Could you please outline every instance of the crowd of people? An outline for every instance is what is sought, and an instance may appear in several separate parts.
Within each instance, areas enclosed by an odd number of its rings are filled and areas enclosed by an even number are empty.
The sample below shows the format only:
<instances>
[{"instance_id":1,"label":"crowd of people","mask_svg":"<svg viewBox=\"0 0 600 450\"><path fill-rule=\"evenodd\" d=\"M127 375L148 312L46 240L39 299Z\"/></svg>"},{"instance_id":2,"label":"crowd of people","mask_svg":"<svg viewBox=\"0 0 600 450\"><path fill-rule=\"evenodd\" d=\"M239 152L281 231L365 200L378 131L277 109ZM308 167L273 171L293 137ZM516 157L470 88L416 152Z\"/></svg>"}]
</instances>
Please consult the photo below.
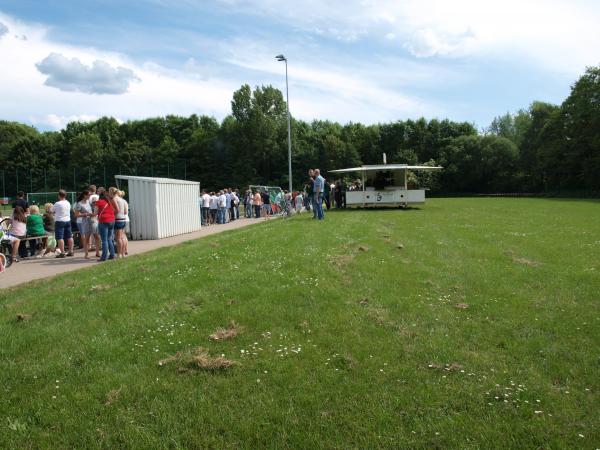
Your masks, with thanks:
<instances>
[{"instance_id":1,"label":"crowd of people","mask_svg":"<svg viewBox=\"0 0 600 450\"><path fill-rule=\"evenodd\" d=\"M77 236L79 248L83 250L85 260L90 258L90 252L94 250L97 261L103 261L126 257L128 253L128 242L126 230L129 222L129 207L124 192L114 187L107 189L101 187L97 189L95 185L91 185L78 194L75 204L71 204L67 198L67 193L63 190L58 191L56 203L45 203L43 215L38 205L28 203L23 192L19 192L12 206L12 215L3 221L10 225L4 239L10 244L12 262L17 263L23 258L35 257L39 258L51 256L58 258L66 258L75 256L75 236Z\"/></svg>"},{"instance_id":2,"label":"crowd of people","mask_svg":"<svg viewBox=\"0 0 600 450\"><path fill-rule=\"evenodd\" d=\"M102 261L126 257L128 253L127 227L129 222L129 208L124 192L114 187L107 189L92 185L79 193L73 206L68 200L66 191L60 189L56 203L45 203L42 214L38 205L28 203L23 192L19 192L12 206L12 214L5 220L11 227L4 239L10 243L12 262L18 262L23 258L35 257L39 258L53 256L57 258L74 257L76 235L79 248L83 250L85 260L90 258L90 252L95 252L95 257ZM310 169L303 191L283 191L279 188L251 187L241 194L238 189L229 188L210 192L203 190L200 195L201 222L202 226L226 224L244 217L248 219L266 219L275 215L289 215L312 211L314 220L325 220L325 212L334 204L336 208L345 208L346 189L342 180L330 183L322 176L319 169ZM0 267L3 262L0 255Z\"/></svg>"}]
</instances>

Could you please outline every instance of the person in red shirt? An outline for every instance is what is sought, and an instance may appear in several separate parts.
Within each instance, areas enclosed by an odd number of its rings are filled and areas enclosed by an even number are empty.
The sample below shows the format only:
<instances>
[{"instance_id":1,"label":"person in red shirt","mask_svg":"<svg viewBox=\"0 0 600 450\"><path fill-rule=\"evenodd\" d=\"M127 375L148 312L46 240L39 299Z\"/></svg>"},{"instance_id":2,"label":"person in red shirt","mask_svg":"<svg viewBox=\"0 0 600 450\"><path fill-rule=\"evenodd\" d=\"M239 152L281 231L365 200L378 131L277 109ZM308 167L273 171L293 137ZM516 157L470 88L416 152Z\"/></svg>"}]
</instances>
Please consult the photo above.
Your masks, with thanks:
<instances>
[{"instance_id":1,"label":"person in red shirt","mask_svg":"<svg viewBox=\"0 0 600 450\"><path fill-rule=\"evenodd\" d=\"M102 252L99 261L105 261L108 259L115 259L114 238L115 213L116 207L114 200L110 198L105 189L101 187L98 190L99 199L95 202L94 209L94 213L98 218L98 228L101 240Z\"/></svg>"}]
</instances>

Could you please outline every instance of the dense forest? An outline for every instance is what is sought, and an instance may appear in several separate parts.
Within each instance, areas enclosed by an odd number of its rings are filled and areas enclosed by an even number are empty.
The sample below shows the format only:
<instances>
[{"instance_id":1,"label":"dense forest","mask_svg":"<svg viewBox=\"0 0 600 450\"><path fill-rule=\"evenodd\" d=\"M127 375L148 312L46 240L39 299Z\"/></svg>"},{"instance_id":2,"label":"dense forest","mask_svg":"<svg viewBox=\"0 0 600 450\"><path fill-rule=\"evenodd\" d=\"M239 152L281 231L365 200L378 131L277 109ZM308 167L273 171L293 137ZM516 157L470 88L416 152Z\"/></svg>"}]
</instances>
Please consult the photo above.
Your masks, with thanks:
<instances>
[{"instance_id":1,"label":"dense forest","mask_svg":"<svg viewBox=\"0 0 600 450\"><path fill-rule=\"evenodd\" d=\"M473 124L433 119L406 120L375 125L345 124L316 120L310 123L293 119L292 126L294 185L301 188L308 167L319 167L323 171L363 164L380 163L384 151L389 162L439 164L445 169L434 177L418 180L438 193L573 192L591 193L600 191L600 67L591 67L575 82L567 99L560 106L536 101L527 108L495 118L486 130L477 130ZM69 190L79 189L90 181L100 183L117 172L143 175L168 176L198 180L206 187L242 186L254 183L287 186L287 142L286 105L281 92L271 86L251 88L246 84L233 94L231 114L220 123L213 117L193 115L189 117L170 116L122 122L106 117L89 123L71 122L61 132L43 132L19 123L0 121L0 164L4 192L11 197L17 189L38 191L63 187Z\"/></svg>"}]
</instances>

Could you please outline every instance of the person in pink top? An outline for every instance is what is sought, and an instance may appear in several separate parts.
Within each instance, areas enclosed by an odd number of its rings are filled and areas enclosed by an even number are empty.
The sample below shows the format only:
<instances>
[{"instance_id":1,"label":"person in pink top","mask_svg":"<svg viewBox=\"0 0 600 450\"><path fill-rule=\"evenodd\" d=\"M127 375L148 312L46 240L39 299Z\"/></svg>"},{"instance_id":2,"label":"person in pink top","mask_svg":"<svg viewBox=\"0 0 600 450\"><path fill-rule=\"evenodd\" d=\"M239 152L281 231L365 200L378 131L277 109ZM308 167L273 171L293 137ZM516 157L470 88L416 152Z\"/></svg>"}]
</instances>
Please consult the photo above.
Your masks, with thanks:
<instances>
[{"instance_id":1,"label":"person in pink top","mask_svg":"<svg viewBox=\"0 0 600 450\"><path fill-rule=\"evenodd\" d=\"M10 219L11 224L10 235L11 233L12 255L12 262L19 262L18 254L18 250L20 245L20 241L26 237L26 216L24 210L21 206L16 206Z\"/></svg>"}]
</instances>

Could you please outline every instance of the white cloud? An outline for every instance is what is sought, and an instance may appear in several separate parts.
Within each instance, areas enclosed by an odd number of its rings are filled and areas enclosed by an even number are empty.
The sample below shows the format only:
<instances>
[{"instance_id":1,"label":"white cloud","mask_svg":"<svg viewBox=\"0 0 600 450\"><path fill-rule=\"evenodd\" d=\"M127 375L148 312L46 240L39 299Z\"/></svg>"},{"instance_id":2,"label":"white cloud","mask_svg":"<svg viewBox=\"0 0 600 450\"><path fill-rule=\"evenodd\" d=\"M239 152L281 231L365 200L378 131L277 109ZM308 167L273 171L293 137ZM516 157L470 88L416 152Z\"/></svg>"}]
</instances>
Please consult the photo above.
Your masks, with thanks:
<instances>
[{"instance_id":1,"label":"white cloud","mask_svg":"<svg viewBox=\"0 0 600 450\"><path fill-rule=\"evenodd\" d=\"M455 55L459 53L464 54L468 52L469 44L474 44L475 40L474 36L468 33L461 36L442 36L430 28L424 28L416 31L403 46L413 55L420 58L425 58L437 55L444 56Z\"/></svg>"},{"instance_id":2,"label":"white cloud","mask_svg":"<svg viewBox=\"0 0 600 450\"><path fill-rule=\"evenodd\" d=\"M61 54L52 53L35 65L42 74L49 75L44 84L65 91L76 91L95 94L122 94L128 91L130 83L139 79L132 70L124 67L113 67L105 61L101 60L94 61L91 66L83 65L79 59L75 58L70 59Z\"/></svg>"},{"instance_id":3,"label":"white cloud","mask_svg":"<svg viewBox=\"0 0 600 450\"><path fill-rule=\"evenodd\" d=\"M228 8L266 16L272 20L284 22L287 26L309 32L317 31L334 39L348 34L357 38L386 40L393 34L394 40L418 57L442 56L455 57L470 55L483 58L511 59L537 65L541 64L547 69L572 75L580 74L586 66L600 63L597 50L600 46L600 2L584 0L505 0L501 3L496 0L332 0L325 2L318 0L221 0Z\"/></svg>"},{"instance_id":4,"label":"white cloud","mask_svg":"<svg viewBox=\"0 0 600 450\"><path fill-rule=\"evenodd\" d=\"M10 70L0 70L0 117L15 120L27 120L36 125L59 129L71 118L117 116L124 120L169 114L188 115L193 113L213 115L220 119L229 113L232 94L243 82L253 85L270 84L285 90L283 65L274 61L273 49L280 43L249 39L235 39L216 41L205 38L206 56L199 60L191 58L178 68L166 67L151 61L139 64L122 54L55 42L50 39L45 28L1 16L18 35L25 34L30 38L25 42L10 35L0 41L0 59ZM295 59L290 62L290 98L292 115L307 120L317 118L344 121L380 122L421 115L430 116L444 114L442 109L413 95L402 94L402 85L438 82L434 74L412 63L388 58L376 63L357 60L349 61L350 69L339 59L325 63L324 54L315 54L315 48L302 48L298 43L300 65ZM103 61L109 70L109 80L119 66L131 70L140 81L128 85L127 91L119 95L88 95L99 90L95 78L89 79L88 74L96 61ZM36 68L36 63L46 61L49 54L57 55L49 59L62 70L50 72L55 76L50 83ZM124 91L126 85L117 83L118 91ZM73 72L79 74L73 80Z\"/></svg>"},{"instance_id":5,"label":"white cloud","mask_svg":"<svg viewBox=\"0 0 600 450\"><path fill-rule=\"evenodd\" d=\"M87 115L85 114L81 115L61 116L54 114L48 114L42 117L32 116L29 117L29 121L34 125L58 130L63 128L70 122L91 122L96 120L100 117L93 115Z\"/></svg>"},{"instance_id":6,"label":"white cloud","mask_svg":"<svg viewBox=\"0 0 600 450\"><path fill-rule=\"evenodd\" d=\"M117 116L124 120L171 114L188 115L194 113L224 117L229 111L232 92L240 86L237 82L216 80L206 81L180 72L167 70L158 65L148 64L138 65L123 54L54 42L48 38L47 29L39 25L24 23L7 16L0 16L0 20L11 28L11 33L0 39L0 59L3 67L0 71L0 118L21 121L27 120L36 125L58 129L71 119L82 119L105 116ZM91 95L85 92L111 89L115 91L115 87L99 85L94 79L91 85L80 85L68 92L47 86L45 76L36 69L36 65L52 53L67 55L69 60L77 59L83 67L94 68L94 61L104 61L114 73L117 67L129 68L141 81L129 85L128 91L118 96L105 96ZM28 36L26 42L16 36L23 34Z\"/></svg>"}]
</instances>

